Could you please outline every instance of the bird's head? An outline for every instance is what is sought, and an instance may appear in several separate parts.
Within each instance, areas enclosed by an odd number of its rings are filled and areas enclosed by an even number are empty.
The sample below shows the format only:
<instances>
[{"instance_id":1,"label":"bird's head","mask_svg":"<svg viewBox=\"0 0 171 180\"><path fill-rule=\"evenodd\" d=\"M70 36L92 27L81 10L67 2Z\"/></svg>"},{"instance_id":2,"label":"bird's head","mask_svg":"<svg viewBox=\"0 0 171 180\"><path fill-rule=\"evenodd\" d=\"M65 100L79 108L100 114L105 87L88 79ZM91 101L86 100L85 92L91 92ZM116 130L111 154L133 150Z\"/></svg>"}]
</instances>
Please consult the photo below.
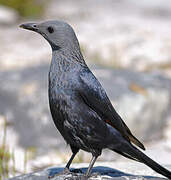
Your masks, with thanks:
<instances>
[{"instance_id":1,"label":"bird's head","mask_svg":"<svg viewBox=\"0 0 171 180\"><path fill-rule=\"evenodd\" d=\"M76 46L80 47L79 46L78 41L73 29L70 25L62 21L59 21L53 20L51 21L47 21L40 23L29 23L21 24L20 27L22 28L36 32L42 35L50 44L53 50L65 49L75 49Z\"/></svg>"}]
</instances>

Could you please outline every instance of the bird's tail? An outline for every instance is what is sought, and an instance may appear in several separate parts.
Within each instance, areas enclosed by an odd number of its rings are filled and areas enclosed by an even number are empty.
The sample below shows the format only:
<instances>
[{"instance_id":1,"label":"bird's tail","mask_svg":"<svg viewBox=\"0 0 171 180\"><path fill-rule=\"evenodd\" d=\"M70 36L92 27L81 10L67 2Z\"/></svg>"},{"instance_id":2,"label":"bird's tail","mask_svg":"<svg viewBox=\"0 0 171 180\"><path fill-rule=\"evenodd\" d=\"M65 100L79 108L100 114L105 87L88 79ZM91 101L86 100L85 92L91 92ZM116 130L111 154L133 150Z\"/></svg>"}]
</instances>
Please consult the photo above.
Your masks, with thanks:
<instances>
[{"instance_id":1,"label":"bird's tail","mask_svg":"<svg viewBox=\"0 0 171 180\"><path fill-rule=\"evenodd\" d=\"M124 155L124 156L134 160L139 161L145 164L151 168L155 171L170 179L171 179L171 172L163 167L153 160L143 153L138 149L132 145L131 144L127 144L120 148L119 153L118 150L112 149L114 151L120 154Z\"/></svg>"}]
</instances>

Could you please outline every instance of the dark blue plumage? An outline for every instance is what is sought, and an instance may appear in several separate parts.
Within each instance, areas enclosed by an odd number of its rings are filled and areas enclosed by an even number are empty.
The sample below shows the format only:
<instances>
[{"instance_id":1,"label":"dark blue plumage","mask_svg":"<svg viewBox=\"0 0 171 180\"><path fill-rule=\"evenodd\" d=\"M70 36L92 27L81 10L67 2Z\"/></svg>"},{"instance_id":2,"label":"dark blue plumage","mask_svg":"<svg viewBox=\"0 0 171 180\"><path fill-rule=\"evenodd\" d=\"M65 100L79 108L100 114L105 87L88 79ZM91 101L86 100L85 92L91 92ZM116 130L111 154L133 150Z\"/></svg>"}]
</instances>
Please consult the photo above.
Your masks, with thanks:
<instances>
[{"instance_id":1,"label":"dark blue plumage","mask_svg":"<svg viewBox=\"0 0 171 180\"><path fill-rule=\"evenodd\" d=\"M60 21L48 21L41 23L34 23L22 24L21 27L27 29L40 33L50 44L52 48L52 60L49 73L49 103L51 112L55 125L71 148L73 154L66 166L68 168L79 149L92 153L93 156L86 174L88 177L92 168L97 158L101 153L104 148L108 148L128 158L145 163L147 165L159 173L171 179L171 173L167 170L152 160L134 146L133 147L132 143L145 150L144 146L137 138L133 136L131 132L124 122L114 109L102 86L87 66L82 56L77 38L71 26L64 22Z\"/></svg>"}]
</instances>

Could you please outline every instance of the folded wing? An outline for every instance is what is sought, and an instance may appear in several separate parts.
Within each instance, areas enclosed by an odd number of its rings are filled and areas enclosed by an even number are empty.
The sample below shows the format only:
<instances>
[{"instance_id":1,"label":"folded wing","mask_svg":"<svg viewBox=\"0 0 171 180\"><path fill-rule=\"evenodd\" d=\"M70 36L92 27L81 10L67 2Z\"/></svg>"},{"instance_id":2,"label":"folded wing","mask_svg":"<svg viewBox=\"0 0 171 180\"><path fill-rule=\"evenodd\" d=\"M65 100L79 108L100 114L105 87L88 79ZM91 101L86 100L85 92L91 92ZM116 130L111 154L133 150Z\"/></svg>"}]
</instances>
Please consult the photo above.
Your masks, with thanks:
<instances>
[{"instance_id":1,"label":"folded wing","mask_svg":"<svg viewBox=\"0 0 171 180\"><path fill-rule=\"evenodd\" d=\"M83 98L84 102L96 112L106 123L110 125L114 128L117 129L126 140L133 143L142 149L145 150L145 148L143 144L134 136L132 134L130 130L119 115L115 110L112 105L105 91L99 82L89 69L87 67L80 75L80 81L81 85L79 91L80 96Z\"/></svg>"}]
</instances>

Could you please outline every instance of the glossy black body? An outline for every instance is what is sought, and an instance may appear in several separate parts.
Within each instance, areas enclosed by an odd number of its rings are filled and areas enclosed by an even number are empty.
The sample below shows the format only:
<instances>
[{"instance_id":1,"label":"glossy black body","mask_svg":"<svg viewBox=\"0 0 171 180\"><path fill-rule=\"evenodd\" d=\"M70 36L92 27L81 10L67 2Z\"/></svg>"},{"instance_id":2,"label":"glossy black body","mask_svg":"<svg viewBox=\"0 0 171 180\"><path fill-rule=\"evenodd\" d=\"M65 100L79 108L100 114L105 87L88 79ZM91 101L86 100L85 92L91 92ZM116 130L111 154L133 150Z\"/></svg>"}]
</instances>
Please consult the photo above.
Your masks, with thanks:
<instances>
[{"instance_id":1,"label":"glossy black body","mask_svg":"<svg viewBox=\"0 0 171 180\"><path fill-rule=\"evenodd\" d=\"M21 27L27 29L37 32L43 36L49 43L52 49L52 59L49 72L49 85L48 89L49 95L49 104L54 123L59 131L71 148L73 155L68 163L66 167L69 167L76 153L81 149L86 151L92 153L93 157L86 175L88 176L96 159L101 153L104 148L108 148L128 158L144 163L159 173L171 179L171 172L166 169L151 159L139 150L135 145L144 150L145 150L143 145L131 132L125 123L114 109L102 86L87 66L82 55L77 38L71 26L64 22L60 21L47 21L42 23L32 23L22 24Z\"/></svg>"}]
</instances>

